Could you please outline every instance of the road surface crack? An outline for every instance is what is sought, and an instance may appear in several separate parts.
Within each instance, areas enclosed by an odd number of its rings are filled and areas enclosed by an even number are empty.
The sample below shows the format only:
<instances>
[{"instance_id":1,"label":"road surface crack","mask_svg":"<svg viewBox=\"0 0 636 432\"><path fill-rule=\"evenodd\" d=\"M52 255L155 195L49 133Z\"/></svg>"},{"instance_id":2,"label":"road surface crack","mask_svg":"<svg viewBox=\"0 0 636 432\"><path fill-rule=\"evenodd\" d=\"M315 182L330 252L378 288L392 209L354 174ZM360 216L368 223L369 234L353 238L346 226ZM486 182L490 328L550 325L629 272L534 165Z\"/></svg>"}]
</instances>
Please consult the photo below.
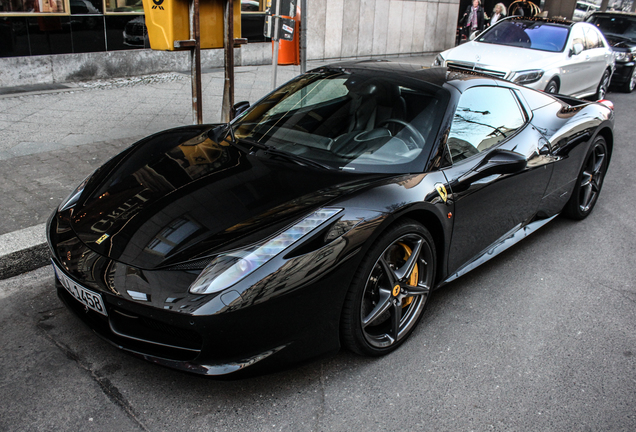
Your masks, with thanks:
<instances>
[{"instance_id":1,"label":"road surface crack","mask_svg":"<svg viewBox=\"0 0 636 432\"><path fill-rule=\"evenodd\" d=\"M148 432L150 431L141 421L132 406L111 381L107 378L101 376L91 369L91 367L83 361L81 357L66 345L56 340L47 330L49 329L47 325L43 325L40 321L37 326L53 344L65 354L67 358L73 361L82 369L89 373L91 377L99 386L108 399L117 406L121 408L132 421L143 431Z\"/></svg>"}]
</instances>

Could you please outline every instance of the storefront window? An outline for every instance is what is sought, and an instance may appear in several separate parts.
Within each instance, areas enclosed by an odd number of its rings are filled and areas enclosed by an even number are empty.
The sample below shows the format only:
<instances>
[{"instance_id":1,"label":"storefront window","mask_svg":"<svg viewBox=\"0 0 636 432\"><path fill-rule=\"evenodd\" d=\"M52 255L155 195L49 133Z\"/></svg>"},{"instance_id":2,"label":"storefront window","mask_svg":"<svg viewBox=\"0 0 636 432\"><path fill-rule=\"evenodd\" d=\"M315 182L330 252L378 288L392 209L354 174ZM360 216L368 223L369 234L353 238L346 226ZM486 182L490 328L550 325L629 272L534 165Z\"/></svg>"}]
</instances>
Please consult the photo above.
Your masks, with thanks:
<instances>
[{"instance_id":1,"label":"storefront window","mask_svg":"<svg viewBox=\"0 0 636 432\"><path fill-rule=\"evenodd\" d=\"M262 12L266 10L267 0L241 0L241 13L248 12Z\"/></svg>"},{"instance_id":2,"label":"storefront window","mask_svg":"<svg viewBox=\"0 0 636 432\"><path fill-rule=\"evenodd\" d=\"M68 9L66 0L0 0L0 14L8 13L17 14L67 14Z\"/></svg>"},{"instance_id":3,"label":"storefront window","mask_svg":"<svg viewBox=\"0 0 636 432\"><path fill-rule=\"evenodd\" d=\"M106 13L143 13L143 5L142 0L105 0Z\"/></svg>"}]
</instances>

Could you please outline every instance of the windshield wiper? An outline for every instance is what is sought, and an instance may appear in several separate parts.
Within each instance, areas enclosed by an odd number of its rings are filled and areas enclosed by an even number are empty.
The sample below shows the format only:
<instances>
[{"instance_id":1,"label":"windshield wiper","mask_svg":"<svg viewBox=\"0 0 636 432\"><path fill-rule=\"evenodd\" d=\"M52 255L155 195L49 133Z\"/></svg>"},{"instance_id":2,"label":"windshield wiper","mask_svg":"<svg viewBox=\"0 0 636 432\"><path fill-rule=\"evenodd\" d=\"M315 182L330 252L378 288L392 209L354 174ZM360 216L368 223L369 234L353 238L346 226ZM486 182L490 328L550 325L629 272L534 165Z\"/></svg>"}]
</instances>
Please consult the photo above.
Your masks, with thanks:
<instances>
[{"instance_id":1,"label":"windshield wiper","mask_svg":"<svg viewBox=\"0 0 636 432\"><path fill-rule=\"evenodd\" d=\"M242 142L262 150L266 153L284 158L291 161L304 166L310 166L318 168L331 170L335 168L328 165L315 161L311 159L281 150L273 146L239 137L238 142Z\"/></svg>"}]
</instances>

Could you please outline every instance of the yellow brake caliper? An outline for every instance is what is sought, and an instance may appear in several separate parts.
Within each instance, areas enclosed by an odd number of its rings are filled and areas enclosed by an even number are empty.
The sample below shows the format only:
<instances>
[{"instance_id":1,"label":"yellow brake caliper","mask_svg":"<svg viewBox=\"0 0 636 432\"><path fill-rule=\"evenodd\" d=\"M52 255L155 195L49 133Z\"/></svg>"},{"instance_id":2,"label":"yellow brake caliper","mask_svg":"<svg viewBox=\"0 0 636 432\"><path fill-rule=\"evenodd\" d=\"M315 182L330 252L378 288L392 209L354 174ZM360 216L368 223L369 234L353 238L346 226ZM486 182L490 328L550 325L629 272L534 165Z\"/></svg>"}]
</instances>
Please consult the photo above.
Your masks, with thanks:
<instances>
[{"instance_id":1,"label":"yellow brake caliper","mask_svg":"<svg viewBox=\"0 0 636 432\"><path fill-rule=\"evenodd\" d=\"M419 278L418 265L416 264L409 278L408 283L413 286L417 286ZM398 243L403 247L405 252L405 256L403 258L406 262L410 256L412 252L410 247L403 243ZM403 308L407 306L413 301L413 296L403 298L402 307Z\"/></svg>"}]
</instances>

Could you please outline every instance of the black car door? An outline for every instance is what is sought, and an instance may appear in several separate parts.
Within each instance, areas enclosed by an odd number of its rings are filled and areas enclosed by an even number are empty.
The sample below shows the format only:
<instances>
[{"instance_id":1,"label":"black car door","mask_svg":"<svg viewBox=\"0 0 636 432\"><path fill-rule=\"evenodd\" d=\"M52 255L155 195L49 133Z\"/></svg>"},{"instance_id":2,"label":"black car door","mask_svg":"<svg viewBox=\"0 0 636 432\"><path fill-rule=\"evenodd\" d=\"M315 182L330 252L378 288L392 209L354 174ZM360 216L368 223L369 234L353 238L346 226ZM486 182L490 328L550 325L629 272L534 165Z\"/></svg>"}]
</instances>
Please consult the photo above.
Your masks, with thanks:
<instances>
[{"instance_id":1,"label":"black car door","mask_svg":"<svg viewBox=\"0 0 636 432\"><path fill-rule=\"evenodd\" d=\"M549 159L540 154L540 149L545 142L541 134L530 124L528 112L520 102L516 92L505 87L481 86L467 89L460 98L447 141L453 164L443 170L449 185L449 198L454 204L454 225L449 253L448 269L451 274L486 251L488 247L511 234L534 217L553 170Z\"/></svg>"}]
</instances>

